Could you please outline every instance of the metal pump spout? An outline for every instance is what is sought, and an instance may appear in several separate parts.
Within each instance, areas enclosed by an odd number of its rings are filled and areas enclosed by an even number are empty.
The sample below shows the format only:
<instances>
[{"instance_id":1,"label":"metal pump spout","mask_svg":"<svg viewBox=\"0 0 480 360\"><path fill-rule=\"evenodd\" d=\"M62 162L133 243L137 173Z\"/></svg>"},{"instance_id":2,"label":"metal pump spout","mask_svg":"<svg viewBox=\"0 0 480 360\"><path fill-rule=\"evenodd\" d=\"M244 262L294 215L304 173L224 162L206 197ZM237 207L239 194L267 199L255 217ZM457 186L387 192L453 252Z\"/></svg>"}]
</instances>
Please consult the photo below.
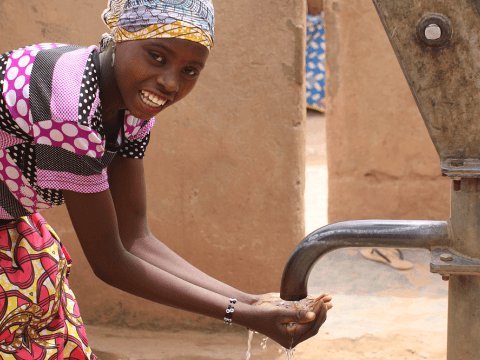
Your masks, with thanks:
<instances>
[{"instance_id":1,"label":"metal pump spout","mask_svg":"<svg viewBox=\"0 0 480 360\"><path fill-rule=\"evenodd\" d=\"M420 248L430 250L434 247L448 246L448 234L447 221L415 221L393 220L360 220L335 223L321 228L308 235L293 251L285 266L282 279L280 295L282 299L289 301L301 300L307 296L307 286L308 278L314 265L327 253L341 248L364 247Z\"/></svg>"}]
</instances>

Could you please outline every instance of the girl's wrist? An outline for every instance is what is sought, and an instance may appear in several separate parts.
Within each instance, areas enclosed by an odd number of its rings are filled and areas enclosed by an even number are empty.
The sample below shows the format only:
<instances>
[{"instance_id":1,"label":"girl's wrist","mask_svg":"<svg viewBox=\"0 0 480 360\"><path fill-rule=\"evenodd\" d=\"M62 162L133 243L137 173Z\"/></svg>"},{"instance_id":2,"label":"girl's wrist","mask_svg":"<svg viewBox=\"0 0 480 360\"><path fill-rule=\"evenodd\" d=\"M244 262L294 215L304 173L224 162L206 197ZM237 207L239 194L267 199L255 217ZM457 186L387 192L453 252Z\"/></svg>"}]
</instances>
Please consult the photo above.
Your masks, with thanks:
<instances>
[{"instance_id":1,"label":"girl's wrist","mask_svg":"<svg viewBox=\"0 0 480 360\"><path fill-rule=\"evenodd\" d=\"M237 299L237 300L245 304L251 305L254 301L255 300L255 296L251 294L243 293Z\"/></svg>"},{"instance_id":2,"label":"girl's wrist","mask_svg":"<svg viewBox=\"0 0 480 360\"><path fill-rule=\"evenodd\" d=\"M252 330L256 328L256 323L258 323L259 310L257 307L247 304L243 302L237 302L235 306L235 310L232 317L232 323L238 325L245 327Z\"/></svg>"},{"instance_id":3,"label":"girl's wrist","mask_svg":"<svg viewBox=\"0 0 480 360\"><path fill-rule=\"evenodd\" d=\"M252 304L254 302L255 296L241 291L235 289L235 291L233 291L230 293L225 294L225 292L222 293L226 296L228 296L234 298L239 302L242 303L251 305L249 304Z\"/></svg>"}]
</instances>

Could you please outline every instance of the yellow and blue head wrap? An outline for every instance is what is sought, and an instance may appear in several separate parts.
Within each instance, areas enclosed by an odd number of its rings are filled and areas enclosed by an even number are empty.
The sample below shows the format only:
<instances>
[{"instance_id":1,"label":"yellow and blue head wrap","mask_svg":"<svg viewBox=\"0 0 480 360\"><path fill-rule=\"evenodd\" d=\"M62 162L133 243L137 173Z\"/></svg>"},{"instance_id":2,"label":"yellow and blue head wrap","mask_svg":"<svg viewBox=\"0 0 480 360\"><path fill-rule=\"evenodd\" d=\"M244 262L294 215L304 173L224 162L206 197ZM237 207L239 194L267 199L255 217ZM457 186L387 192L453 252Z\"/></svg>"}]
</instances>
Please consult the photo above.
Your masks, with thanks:
<instances>
[{"instance_id":1,"label":"yellow and blue head wrap","mask_svg":"<svg viewBox=\"0 0 480 360\"><path fill-rule=\"evenodd\" d=\"M179 38L197 42L205 46L210 50L213 46L214 32L214 10L211 0L108 0L108 7L102 15L103 20L111 29L109 36L117 42L153 38Z\"/></svg>"}]
</instances>

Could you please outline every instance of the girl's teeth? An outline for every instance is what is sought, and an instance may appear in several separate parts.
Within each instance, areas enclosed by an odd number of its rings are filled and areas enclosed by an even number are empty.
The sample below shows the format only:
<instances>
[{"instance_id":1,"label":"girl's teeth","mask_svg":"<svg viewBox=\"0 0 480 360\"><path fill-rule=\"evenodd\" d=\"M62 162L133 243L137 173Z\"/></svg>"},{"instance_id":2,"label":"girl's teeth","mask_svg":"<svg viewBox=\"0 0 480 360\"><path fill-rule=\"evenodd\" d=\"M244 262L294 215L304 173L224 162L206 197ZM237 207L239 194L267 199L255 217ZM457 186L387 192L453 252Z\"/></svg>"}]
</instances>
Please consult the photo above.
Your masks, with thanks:
<instances>
[{"instance_id":1,"label":"girl's teeth","mask_svg":"<svg viewBox=\"0 0 480 360\"><path fill-rule=\"evenodd\" d=\"M148 106L155 107L159 107L163 105L166 101L163 100L159 98L155 95L151 93L144 91L142 91L143 99Z\"/></svg>"},{"instance_id":2,"label":"girl's teeth","mask_svg":"<svg viewBox=\"0 0 480 360\"><path fill-rule=\"evenodd\" d=\"M159 107L159 105L147 99L145 99L146 104L147 104L152 107Z\"/></svg>"}]
</instances>

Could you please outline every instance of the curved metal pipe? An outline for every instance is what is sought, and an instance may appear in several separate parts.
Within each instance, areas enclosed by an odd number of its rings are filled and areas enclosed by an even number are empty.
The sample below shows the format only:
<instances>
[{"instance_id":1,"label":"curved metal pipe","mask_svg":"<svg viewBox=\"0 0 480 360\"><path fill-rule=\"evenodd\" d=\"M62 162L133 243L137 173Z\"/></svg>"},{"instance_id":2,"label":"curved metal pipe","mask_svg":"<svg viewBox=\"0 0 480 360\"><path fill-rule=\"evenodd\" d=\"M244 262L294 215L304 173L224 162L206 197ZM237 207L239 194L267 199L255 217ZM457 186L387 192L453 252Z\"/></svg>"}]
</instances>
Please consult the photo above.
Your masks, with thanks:
<instances>
[{"instance_id":1,"label":"curved metal pipe","mask_svg":"<svg viewBox=\"0 0 480 360\"><path fill-rule=\"evenodd\" d=\"M314 265L326 254L334 250L342 248L361 247L421 248L430 250L434 246L448 245L448 227L446 221L419 221L397 220L356 220L336 223L320 228L309 235L299 243L290 256L284 269L280 293L282 299L289 301L301 300L307 296L307 284L310 273Z\"/></svg>"}]
</instances>

